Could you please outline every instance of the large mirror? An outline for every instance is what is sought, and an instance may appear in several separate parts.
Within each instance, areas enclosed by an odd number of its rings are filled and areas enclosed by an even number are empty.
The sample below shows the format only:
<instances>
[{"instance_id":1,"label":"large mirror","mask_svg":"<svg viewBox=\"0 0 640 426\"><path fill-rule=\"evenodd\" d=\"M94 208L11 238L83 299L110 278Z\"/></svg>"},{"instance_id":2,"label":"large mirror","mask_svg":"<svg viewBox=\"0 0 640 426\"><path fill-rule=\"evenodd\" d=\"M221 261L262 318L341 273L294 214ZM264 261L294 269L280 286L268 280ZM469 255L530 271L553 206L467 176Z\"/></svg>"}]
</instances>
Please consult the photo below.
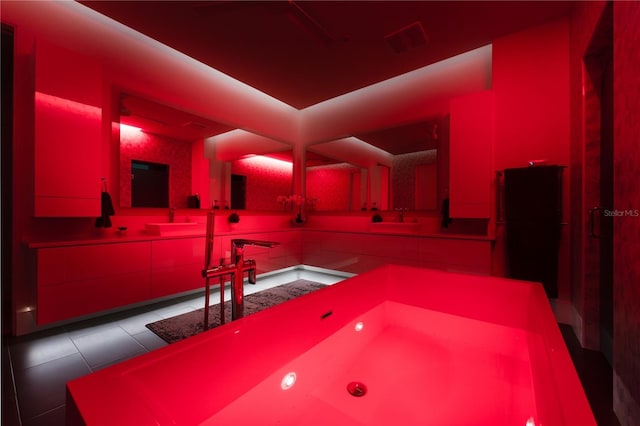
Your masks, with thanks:
<instances>
[{"instance_id":1,"label":"large mirror","mask_svg":"<svg viewBox=\"0 0 640 426\"><path fill-rule=\"evenodd\" d=\"M119 97L120 142L119 147L119 207L199 208L200 192L206 185L199 185L200 172L196 169L205 161L202 146L202 140L233 129L225 125L133 94L121 93Z\"/></svg>"},{"instance_id":2,"label":"large mirror","mask_svg":"<svg viewBox=\"0 0 640 426\"><path fill-rule=\"evenodd\" d=\"M438 203L438 152L441 130L441 120L435 119L430 119L407 124L353 135L356 137L392 155L389 180L389 209L403 209L411 211L436 210Z\"/></svg>"},{"instance_id":3,"label":"large mirror","mask_svg":"<svg viewBox=\"0 0 640 426\"><path fill-rule=\"evenodd\" d=\"M338 210L384 210L405 209L411 211L433 211L439 208L445 183L443 177L447 172L442 163L447 159L447 127L446 120L436 118L369 132L358 133L351 137L308 146L307 157L321 155L325 163L307 167L307 197L315 202L314 208L319 211Z\"/></svg>"},{"instance_id":4,"label":"large mirror","mask_svg":"<svg viewBox=\"0 0 640 426\"><path fill-rule=\"evenodd\" d=\"M121 94L119 98L120 122L119 205L123 207L210 208L274 211L290 209L293 177L292 148L290 144L241 130L132 94ZM307 146L305 175L306 207L307 211L360 211L400 209L426 211L438 209L444 193L447 155L447 125L444 119L435 118L373 131L357 133L350 137ZM150 201L148 188L154 188L154 197Z\"/></svg>"},{"instance_id":5,"label":"large mirror","mask_svg":"<svg viewBox=\"0 0 640 426\"><path fill-rule=\"evenodd\" d=\"M307 150L306 155L305 179L306 185L306 205L307 211L359 211L366 203L367 197L366 170L356 165L333 158L319 152L314 152L312 148Z\"/></svg>"},{"instance_id":6,"label":"large mirror","mask_svg":"<svg viewBox=\"0 0 640 426\"><path fill-rule=\"evenodd\" d=\"M202 208L206 207L201 201L201 193L207 191L208 161L204 156L203 141L212 136L233 130L233 128L197 115L192 114L147 98L128 93L120 93L118 99L120 129L119 152L119 207Z\"/></svg>"},{"instance_id":7,"label":"large mirror","mask_svg":"<svg viewBox=\"0 0 640 426\"><path fill-rule=\"evenodd\" d=\"M281 152L258 155L249 155L231 162L230 197L230 209L241 209L261 211L273 211L283 209L283 198L291 194L292 181L293 177L292 150L281 151ZM226 203L221 201L222 207L227 207Z\"/></svg>"},{"instance_id":8,"label":"large mirror","mask_svg":"<svg viewBox=\"0 0 640 426\"><path fill-rule=\"evenodd\" d=\"M291 151L290 145L221 124L216 122L143 97L130 94L121 94L119 98L120 126L119 157L119 207L210 208L275 211L282 207L277 197L291 193L292 174Z\"/></svg>"},{"instance_id":9,"label":"large mirror","mask_svg":"<svg viewBox=\"0 0 640 426\"><path fill-rule=\"evenodd\" d=\"M265 211L276 211L282 209L281 197L291 194L293 178L292 148L289 144L242 130L238 129L206 139L205 144L205 152L210 161L211 201L213 208L224 209Z\"/></svg>"}]
</instances>

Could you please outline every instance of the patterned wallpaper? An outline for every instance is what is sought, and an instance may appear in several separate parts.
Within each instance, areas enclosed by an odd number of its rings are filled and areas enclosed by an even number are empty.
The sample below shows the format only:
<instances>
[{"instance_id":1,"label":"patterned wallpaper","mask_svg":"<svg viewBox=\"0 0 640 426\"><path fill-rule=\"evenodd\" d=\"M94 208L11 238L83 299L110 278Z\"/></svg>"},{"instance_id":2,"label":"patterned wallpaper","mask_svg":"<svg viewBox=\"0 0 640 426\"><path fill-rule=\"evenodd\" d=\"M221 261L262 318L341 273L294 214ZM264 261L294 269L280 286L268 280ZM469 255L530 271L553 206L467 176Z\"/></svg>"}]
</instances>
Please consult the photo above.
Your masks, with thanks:
<instances>
[{"instance_id":1,"label":"patterned wallpaper","mask_svg":"<svg viewBox=\"0 0 640 426\"><path fill-rule=\"evenodd\" d=\"M139 160L169 165L170 183L170 195L169 202L171 207L180 208L188 208L187 198L191 193L191 142L173 139L142 132L122 129L120 137L120 207L131 207L131 160Z\"/></svg>"},{"instance_id":2,"label":"patterned wallpaper","mask_svg":"<svg viewBox=\"0 0 640 426\"><path fill-rule=\"evenodd\" d=\"M415 207L416 182L415 173L416 166L422 164L431 164L437 162L437 150L428 150L394 156L391 169L392 173L391 177L392 183L392 205L396 208L407 208L412 211Z\"/></svg>"},{"instance_id":3,"label":"patterned wallpaper","mask_svg":"<svg viewBox=\"0 0 640 426\"><path fill-rule=\"evenodd\" d=\"M591 114L589 107L597 106L599 115L599 101L593 102L586 95L595 95L594 91L589 89L589 81L583 74L583 59L603 10L604 2L593 2L582 2L576 6L571 24L570 79L571 100L571 131L569 176L570 184L570 235L572 251L570 265L571 294L572 304L580 318L573 321L574 329L583 346L594 349L599 348L599 297L589 298L588 294L596 294L598 289L589 288L585 283L589 279L584 269L590 267L587 262L585 245L589 242L587 238L588 205L594 203L586 197L593 197L592 193L585 195L583 188L590 182L583 182L583 177L588 173L592 174L595 170L586 168L585 163L586 140L594 135L599 141L599 118L596 127L587 119L586 115ZM589 127L584 126L589 123Z\"/></svg>"},{"instance_id":4,"label":"patterned wallpaper","mask_svg":"<svg viewBox=\"0 0 640 426\"><path fill-rule=\"evenodd\" d=\"M638 71L640 67L640 57L637 50L640 45L640 2L613 2L614 12L614 200L614 208L625 214L614 218L614 408L622 426L640 424L640 237L640 218L637 214L640 209L640 189L639 185L640 155L637 148L640 137L640 82Z\"/></svg>"},{"instance_id":5,"label":"patterned wallpaper","mask_svg":"<svg viewBox=\"0 0 640 426\"><path fill-rule=\"evenodd\" d=\"M293 168L291 163L260 156L255 156L233 162L231 168L231 173L246 176L246 210L273 210L282 209L283 207L277 200L278 196L284 196L291 195L292 188Z\"/></svg>"},{"instance_id":6,"label":"patterned wallpaper","mask_svg":"<svg viewBox=\"0 0 640 426\"><path fill-rule=\"evenodd\" d=\"M314 210L333 211L348 210L357 208L357 206L351 207L351 201L352 175L360 172L360 169L354 166L345 163L326 166L311 167L307 169L306 180L306 190L307 198L317 199ZM356 179L360 179L359 173Z\"/></svg>"}]
</instances>

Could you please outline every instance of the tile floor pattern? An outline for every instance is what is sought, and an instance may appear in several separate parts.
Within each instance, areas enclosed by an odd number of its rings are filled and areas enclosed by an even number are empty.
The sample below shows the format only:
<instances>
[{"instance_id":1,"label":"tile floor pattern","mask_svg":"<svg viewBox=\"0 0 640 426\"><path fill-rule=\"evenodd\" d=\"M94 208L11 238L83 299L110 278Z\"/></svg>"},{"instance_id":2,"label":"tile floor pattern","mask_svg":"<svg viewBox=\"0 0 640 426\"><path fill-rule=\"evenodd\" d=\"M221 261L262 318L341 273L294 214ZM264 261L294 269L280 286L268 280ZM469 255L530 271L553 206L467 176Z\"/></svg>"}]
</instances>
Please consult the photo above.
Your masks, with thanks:
<instances>
[{"instance_id":1,"label":"tile floor pattern","mask_svg":"<svg viewBox=\"0 0 640 426\"><path fill-rule=\"evenodd\" d=\"M204 296L182 296L181 298L102 317L10 340L8 346L3 343L2 364L2 426L63 426L65 422L65 383L71 380L166 345L166 343L145 327L147 323L201 308L204 304ZM569 328L561 327L571 354L597 418L600 426L619 425L611 409L610 389L611 370L601 357L580 349ZM332 284L345 278L308 271L291 271L289 276L278 275L260 280L257 286L245 286L248 294L298 279L303 279ZM212 301L218 300L217 290L212 290Z\"/></svg>"}]
</instances>

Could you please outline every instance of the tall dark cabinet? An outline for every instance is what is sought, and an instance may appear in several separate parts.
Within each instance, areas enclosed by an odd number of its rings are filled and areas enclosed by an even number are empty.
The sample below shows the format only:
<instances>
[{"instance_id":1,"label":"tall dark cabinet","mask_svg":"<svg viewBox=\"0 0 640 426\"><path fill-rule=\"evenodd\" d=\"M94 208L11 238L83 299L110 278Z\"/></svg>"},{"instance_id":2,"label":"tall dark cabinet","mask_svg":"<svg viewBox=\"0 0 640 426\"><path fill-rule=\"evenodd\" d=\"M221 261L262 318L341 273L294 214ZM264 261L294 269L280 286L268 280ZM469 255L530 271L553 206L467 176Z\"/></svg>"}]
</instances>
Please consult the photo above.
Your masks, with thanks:
<instances>
[{"instance_id":1,"label":"tall dark cabinet","mask_svg":"<svg viewBox=\"0 0 640 426\"><path fill-rule=\"evenodd\" d=\"M539 282L543 284L548 297L553 298L558 296L557 276L558 272L558 260L562 215L562 166L532 166L534 167L504 169L504 202L506 226L508 275L513 278Z\"/></svg>"}]
</instances>

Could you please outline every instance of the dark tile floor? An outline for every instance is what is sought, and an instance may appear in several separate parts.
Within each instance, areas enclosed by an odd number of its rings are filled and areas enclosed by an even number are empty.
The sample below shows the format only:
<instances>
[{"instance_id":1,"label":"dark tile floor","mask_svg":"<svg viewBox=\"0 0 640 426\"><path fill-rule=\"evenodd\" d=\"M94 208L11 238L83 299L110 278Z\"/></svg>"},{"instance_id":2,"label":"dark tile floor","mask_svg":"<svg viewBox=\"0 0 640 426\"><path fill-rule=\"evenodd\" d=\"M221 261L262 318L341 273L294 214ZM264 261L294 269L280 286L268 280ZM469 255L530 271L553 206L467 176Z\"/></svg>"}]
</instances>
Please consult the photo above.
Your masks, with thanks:
<instances>
[{"instance_id":1,"label":"dark tile floor","mask_svg":"<svg viewBox=\"0 0 640 426\"><path fill-rule=\"evenodd\" d=\"M581 347L577 338L571 327L560 323L560 329L590 404L598 425L601 426L619 426L620 424L613 412L612 403L613 375L612 370L605 357L601 352L585 349Z\"/></svg>"}]
</instances>

